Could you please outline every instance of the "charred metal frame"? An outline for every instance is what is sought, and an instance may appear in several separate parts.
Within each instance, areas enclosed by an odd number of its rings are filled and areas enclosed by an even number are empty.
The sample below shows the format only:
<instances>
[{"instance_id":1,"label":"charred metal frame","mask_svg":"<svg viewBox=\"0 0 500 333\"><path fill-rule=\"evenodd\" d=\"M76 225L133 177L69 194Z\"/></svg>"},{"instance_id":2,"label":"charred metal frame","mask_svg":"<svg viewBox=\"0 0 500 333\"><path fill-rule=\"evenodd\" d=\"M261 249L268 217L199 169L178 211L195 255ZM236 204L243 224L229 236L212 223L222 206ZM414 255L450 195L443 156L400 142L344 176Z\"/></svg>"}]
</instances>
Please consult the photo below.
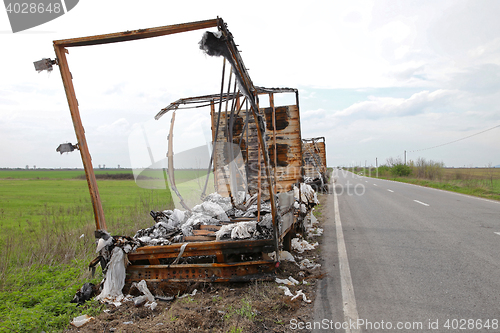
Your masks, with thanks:
<instances>
[{"instance_id":1,"label":"charred metal frame","mask_svg":"<svg viewBox=\"0 0 500 333\"><path fill-rule=\"evenodd\" d=\"M321 177L321 184L316 184L316 191L318 187L323 188L326 182L327 163L326 158L326 148L325 137L316 137L314 138L302 139L303 150L303 154L304 162L303 161L305 176L315 178L313 174L311 173L311 169L315 170ZM311 158L306 158L308 154Z\"/></svg>"},{"instance_id":2,"label":"charred metal frame","mask_svg":"<svg viewBox=\"0 0 500 333\"><path fill-rule=\"evenodd\" d=\"M278 214L274 195L270 195L270 200L274 230L273 239L265 241L263 245L258 241L197 242L194 246L189 242L189 249L198 247L199 251L193 250L189 253L201 255L215 254L217 258L217 263L189 265L159 265L160 256L169 256L173 253L185 257L184 252L180 252L180 246L171 245L163 247L143 247L128 256L133 263L129 271L128 281L138 278L146 278L164 281L169 280L229 281L248 280L273 270L279 258ZM254 86L245 67L231 35L222 19L218 18L210 20L115 33L54 41L53 44L61 74L86 176L95 217L96 230L107 230L102 204L85 135L85 131L81 120L79 108L66 55L69 47L89 46L129 41L162 36L196 30L217 27L222 34L230 52L231 57L230 61L239 80L243 93L246 97L256 124L259 124L258 93L266 93L281 92L282 89L272 90L263 90ZM225 257L237 248L240 253L242 244L251 253L276 250L276 261L265 257L260 261L233 263L225 263ZM269 168L269 159L261 127L257 126L258 137L266 170L269 193L275 193L271 172ZM138 264L147 258L149 265L142 265ZM191 271L180 272L179 269L186 269ZM154 253L162 250L162 254Z\"/></svg>"},{"instance_id":3,"label":"charred metal frame","mask_svg":"<svg viewBox=\"0 0 500 333\"><path fill-rule=\"evenodd\" d=\"M235 116L238 116L242 110L244 102L240 102L240 95L236 93L228 93L216 94L193 97L182 98L172 103L158 112L154 119L159 119L164 115L170 111L174 112L178 110L192 109L210 106L212 115L212 140L215 144L218 139L217 129L220 123L214 120L215 114L215 105L225 103L232 101ZM274 94L281 93L295 93L295 105L297 108L297 113L300 115L298 90L294 88L273 88L255 87L257 96L268 95L270 108L272 111L272 130L268 135L273 139L266 144L273 146L273 155L268 148L269 158L274 166L274 173L278 167L277 152L276 109L274 103ZM300 133L300 116L296 120L298 123L296 130L298 130L298 140L295 144L294 150L298 151L297 157L300 161L299 171L293 178L289 176L287 182L291 182L296 183L300 182L304 175L303 162L302 158L303 154L302 144L303 140ZM294 223L288 223L283 230L283 227L278 235L280 240L284 238L288 231L294 229L296 221L300 223L301 219L296 215ZM272 180L274 185L275 190L274 195L283 192L277 189L279 187L282 191L287 187L277 178L281 178L275 174ZM291 208L280 205L278 214L282 217L290 212ZM243 138L244 133L248 134L248 120L247 118L241 132L240 145ZM224 130L230 132L232 128L230 121L226 121ZM213 155L211 160L214 164L212 168L215 172L216 166ZM247 154L249 143L247 138L245 142ZM226 118L229 110L224 111ZM248 155L245 160L248 164ZM264 108L258 111L263 112ZM230 133L228 137L233 137ZM217 176L215 180L217 183ZM228 194L232 197L231 193Z\"/></svg>"},{"instance_id":4,"label":"charred metal frame","mask_svg":"<svg viewBox=\"0 0 500 333\"><path fill-rule=\"evenodd\" d=\"M159 27L147 29L142 29L117 33L53 41L53 44L61 74L78 143L89 189L96 223L96 230L107 230L104 213L88 147L85 135L85 131L81 121L78 103L75 92L66 56L69 47L88 46L112 43L129 41L173 34L195 30L216 27L221 24L223 25L222 19L213 19L204 21Z\"/></svg>"}]
</instances>

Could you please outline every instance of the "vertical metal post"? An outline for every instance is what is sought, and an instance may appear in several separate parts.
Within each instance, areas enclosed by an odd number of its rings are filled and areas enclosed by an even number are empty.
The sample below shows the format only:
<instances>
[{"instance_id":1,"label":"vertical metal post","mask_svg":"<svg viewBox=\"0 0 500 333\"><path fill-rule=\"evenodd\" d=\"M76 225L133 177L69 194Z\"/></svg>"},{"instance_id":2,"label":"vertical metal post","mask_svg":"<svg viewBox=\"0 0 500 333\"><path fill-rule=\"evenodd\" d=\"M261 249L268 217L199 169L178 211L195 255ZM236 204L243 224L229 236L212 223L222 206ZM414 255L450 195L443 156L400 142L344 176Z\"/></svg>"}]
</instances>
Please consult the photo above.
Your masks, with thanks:
<instances>
[{"instance_id":1,"label":"vertical metal post","mask_svg":"<svg viewBox=\"0 0 500 333\"><path fill-rule=\"evenodd\" d=\"M77 101L72 80L72 76L69 69L66 57L67 50L63 47L54 44L54 47L64 86L76 135L89 189L90 194L93 207L96 225L96 230L107 230L104 214L91 159L86 140L85 133L81 120Z\"/></svg>"},{"instance_id":2,"label":"vertical metal post","mask_svg":"<svg viewBox=\"0 0 500 333\"><path fill-rule=\"evenodd\" d=\"M274 174L275 182L277 177L277 172L276 171L278 167L277 162L277 150L276 129L276 112L274 102L274 95L273 93L269 93L269 100L270 106L272 109L272 115L273 135L274 154L273 159L274 157ZM277 193L277 189L275 186L275 194Z\"/></svg>"},{"instance_id":3,"label":"vertical metal post","mask_svg":"<svg viewBox=\"0 0 500 333\"><path fill-rule=\"evenodd\" d=\"M261 200L261 196L262 192L261 185L262 172L261 163L261 154L259 151L258 157L258 170L259 174L258 181L258 187L257 206L257 221L260 221ZM258 148L260 152L261 150L262 152L260 142L258 142Z\"/></svg>"}]
</instances>

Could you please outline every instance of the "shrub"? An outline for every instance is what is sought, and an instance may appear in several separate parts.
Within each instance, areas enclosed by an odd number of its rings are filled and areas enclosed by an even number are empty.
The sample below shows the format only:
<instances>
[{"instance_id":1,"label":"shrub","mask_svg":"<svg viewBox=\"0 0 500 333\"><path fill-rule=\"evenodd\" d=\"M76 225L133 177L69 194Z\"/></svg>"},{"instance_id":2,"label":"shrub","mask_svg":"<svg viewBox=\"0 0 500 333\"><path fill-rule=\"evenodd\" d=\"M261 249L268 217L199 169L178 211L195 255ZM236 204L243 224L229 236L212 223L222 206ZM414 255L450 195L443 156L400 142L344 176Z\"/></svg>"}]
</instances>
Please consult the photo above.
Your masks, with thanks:
<instances>
[{"instance_id":1,"label":"shrub","mask_svg":"<svg viewBox=\"0 0 500 333\"><path fill-rule=\"evenodd\" d=\"M412 170L411 169L408 165L402 164L395 164L391 169L391 173L392 175L397 177L400 176L408 176L410 175Z\"/></svg>"},{"instance_id":2,"label":"shrub","mask_svg":"<svg viewBox=\"0 0 500 333\"><path fill-rule=\"evenodd\" d=\"M444 162L436 162L432 160L428 161L424 158L419 157L416 162L416 164L413 168L413 171L417 178L423 178L431 180L438 179L440 180L443 175Z\"/></svg>"}]
</instances>

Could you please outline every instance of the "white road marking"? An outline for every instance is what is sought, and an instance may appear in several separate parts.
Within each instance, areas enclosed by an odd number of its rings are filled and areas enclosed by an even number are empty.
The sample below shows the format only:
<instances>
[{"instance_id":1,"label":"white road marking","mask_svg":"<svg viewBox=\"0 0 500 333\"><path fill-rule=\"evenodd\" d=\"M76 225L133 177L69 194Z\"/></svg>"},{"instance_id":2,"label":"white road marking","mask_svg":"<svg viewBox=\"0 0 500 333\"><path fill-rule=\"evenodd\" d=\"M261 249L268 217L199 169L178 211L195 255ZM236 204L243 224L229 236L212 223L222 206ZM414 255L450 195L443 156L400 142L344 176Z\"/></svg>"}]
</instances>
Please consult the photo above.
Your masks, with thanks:
<instances>
[{"instance_id":1,"label":"white road marking","mask_svg":"<svg viewBox=\"0 0 500 333\"><path fill-rule=\"evenodd\" d=\"M430 205L417 200L413 200L413 201L423 205L425 206L429 206Z\"/></svg>"},{"instance_id":2,"label":"white road marking","mask_svg":"<svg viewBox=\"0 0 500 333\"><path fill-rule=\"evenodd\" d=\"M392 190L388 189L389 192L395 192Z\"/></svg>"},{"instance_id":3,"label":"white road marking","mask_svg":"<svg viewBox=\"0 0 500 333\"><path fill-rule=\"evenodd\" d=\"M368 181L364 181L367 182L368 184Z\"/></svg>"},{"instance_id":4,"label":"white road marking","mask_svg":"<svg viewBox=\"0 0 500 333\"><path fill-rule=\"evenodd\" d=\"M335 218L336 229L338 249L341 289L343 306L344 316L344 321L348 323L351 322L357 322L359 318L358 315L352 281L349 265L343 233L339 212L337 195L334 189L334 196ZM346 327L345 333L359 333L362 331L357 328L351 329Z\"/></svg>"},{"instance_id":5,"label":"white road marking","mask_svg":"<svg viewBox=\"0 0 500 333\"><path fill-rule=\"evenodd\" d=\"M495 234L500 235L500 232L494 232Z\"/></svg>"},{"instance_id":6,"label":"white road marking","mask_svg":"<svg viewBox=\"0 0 500 333\"><path fill-rule=\"evenodd\" d=\"M379 186L377 184L373 184L375 186Z\"/></svg>"}]
</instances>

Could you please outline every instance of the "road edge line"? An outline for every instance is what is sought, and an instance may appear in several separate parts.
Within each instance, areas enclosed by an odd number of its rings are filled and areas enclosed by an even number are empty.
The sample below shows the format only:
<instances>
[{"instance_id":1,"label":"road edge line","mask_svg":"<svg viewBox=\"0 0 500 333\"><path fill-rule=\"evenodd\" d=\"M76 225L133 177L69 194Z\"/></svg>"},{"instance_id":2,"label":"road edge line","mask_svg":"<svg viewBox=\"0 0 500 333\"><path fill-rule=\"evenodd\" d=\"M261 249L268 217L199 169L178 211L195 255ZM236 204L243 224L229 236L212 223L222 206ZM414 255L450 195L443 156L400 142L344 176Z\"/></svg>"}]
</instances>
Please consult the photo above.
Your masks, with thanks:
<instances>
[{"instance_id":1,"label":"road edge line","mask_svg":"<svg viewBox=\"0 0 500 333\"><path fill-rule=\"evenodd\" d=\"M337 194L335 190L335 184L334 187L334 199L335 219L337 239L339 262L341 284L342 302L343 303L344 319L347 324L346 333L359 333L362 331L358 328L350 330L350 323L358 323L359 318L357 309L352 281L346 249L340 217Z\"/></svg>"}]
</instances>

